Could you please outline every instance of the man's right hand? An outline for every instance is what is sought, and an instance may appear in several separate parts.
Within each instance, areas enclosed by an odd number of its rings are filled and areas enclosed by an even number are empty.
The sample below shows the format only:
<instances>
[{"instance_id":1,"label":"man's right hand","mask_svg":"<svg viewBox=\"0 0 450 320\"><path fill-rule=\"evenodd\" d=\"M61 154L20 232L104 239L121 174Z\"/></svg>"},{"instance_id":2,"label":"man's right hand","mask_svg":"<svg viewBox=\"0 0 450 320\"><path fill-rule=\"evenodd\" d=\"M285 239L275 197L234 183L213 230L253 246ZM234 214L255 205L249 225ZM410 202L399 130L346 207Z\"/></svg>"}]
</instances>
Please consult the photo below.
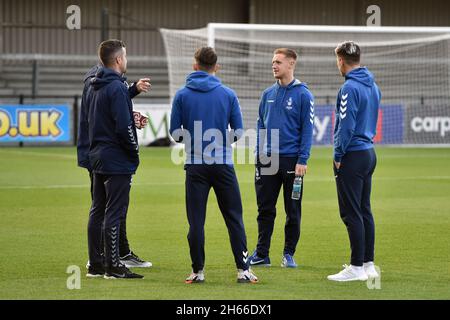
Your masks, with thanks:
<instances>
[{"instance_id":1,"label":"man's right hand","mask_svg":"<svg viewBox=\"0 0 450 320\"><path fill-rule=\"evenodd\" d=\"M148 92L149 91L151 87L150 78L142 78L141 80L140 78L136 84L136 87L139 93L146 92Z\"/></svg>"}]
</instances>

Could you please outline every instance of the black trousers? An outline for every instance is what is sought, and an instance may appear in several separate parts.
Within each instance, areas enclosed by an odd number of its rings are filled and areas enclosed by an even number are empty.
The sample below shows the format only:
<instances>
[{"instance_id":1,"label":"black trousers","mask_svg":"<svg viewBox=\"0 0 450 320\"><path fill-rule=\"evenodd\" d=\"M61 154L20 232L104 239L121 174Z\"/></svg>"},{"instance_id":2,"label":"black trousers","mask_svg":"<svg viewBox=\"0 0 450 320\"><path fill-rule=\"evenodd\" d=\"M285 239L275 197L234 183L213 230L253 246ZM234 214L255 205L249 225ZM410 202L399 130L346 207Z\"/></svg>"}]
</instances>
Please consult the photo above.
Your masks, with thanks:
<instances>
[{"instance_id":1,"label":"black trousers","mask_svg":"<svg viewBox=\"0 0 450 320\"><path fill-rule=\"evenodd\" d=\"M186 174L185 191L187 216L189 224L189 228L188 239L193 272L197 272L203 270L205 262L204 242L205 242L204 228L207 202L210 189L213 188L217 199L218 204L228 229L229 237L236 265L238 269L248 270L248 255L245 230L242 215L242 205L239 187L233 166L219 164L215 165L185 165Z\"/></svg>"},{"instance_id":2,"label":"black trousers","mask_svg":"<svg viewBox=\"0 0 450 320\"><path fill-rule=\"evenodd\" d=\"M126 224L126 220L127 214L125 214L125 216L123 220L122 220L120 224L119 235L119 253L122 258L124 256L131 252L127 236ZM89 171L90 181L90 185L91 199L93 202L93 175L92 171ZM101 249L103 250L104 244L103 241L103 237L102 235L101 242ZM101 252L103 255L103 251Z\"/></svg>"},{"instance_id":3,"label":"black trousers","mask_svg":"<svg viewBox=\"0 0 450 320\"><path fill-rule=\"evenodd\" d=\"M297 158L285 157L279 157L279 167L275 174L271 175L265 175L261 174L261 170L264 166L258 162L256 166L255 181L255 186L258 210L258 215L257 219L258 225L258 243L256 249L258 257L268 257L276 214L276 205L281 188L283 186L284 202L284 207L286 215L284 254L294 255L300 236L301 210L301 203L303 194L304 182L302 188L301 195L299 200L292 200L291 197L295 175L295 167L297 163Z\"/></svg>"},{"instance_id":4,"label":"black trousers","mask_svg":"<svg viewBox=\"0 0 450 320\"><path fill-rule=\"evenodd\" d=\"M374 261L374 255L375 227L371 208L371 204L370 200L372 184L372 178L376 165L376 155L374 149L350 152L345 154L341 161L341 165L338 171L334 165L334 170L336 181L340 215L347 229L349 235L351 250L351 264L357 266L362 266L364 262Z\"/></svg>"},{"instance_id":5,"label":"black trousers","mask_svg":"<svg viewBox=\"0 0 450 320\"><path fill-rule=\"evenodd\" d=\"M125 220L129 202L129 194L131 186L131 175L105 175L93 173L93 184L92 191L93 199L89 217L88 228L88 242L89 260L91 265L98 265L103 264L107 267L115 267L119 265L119 247L120 237L119 233L121 222ZM104 261L101 254L104 253ZM102 247L102 237L104 243Z\"/></svg>"}]
</instances>

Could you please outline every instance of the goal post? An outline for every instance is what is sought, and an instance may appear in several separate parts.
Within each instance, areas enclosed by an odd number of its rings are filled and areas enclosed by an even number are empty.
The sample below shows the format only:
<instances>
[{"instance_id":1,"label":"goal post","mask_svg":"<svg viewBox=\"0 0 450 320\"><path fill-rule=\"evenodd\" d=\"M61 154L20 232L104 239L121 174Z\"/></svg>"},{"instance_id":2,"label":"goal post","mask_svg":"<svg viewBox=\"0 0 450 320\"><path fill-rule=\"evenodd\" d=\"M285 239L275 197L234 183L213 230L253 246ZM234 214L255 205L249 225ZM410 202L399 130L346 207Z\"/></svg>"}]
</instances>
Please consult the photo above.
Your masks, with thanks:
<instances>
[{"instance_id":1,"label":"goal post","mask_svg":"<svg viewBox=\"0 0 450 320\"><path fill-rule=\"evenodd\" d=\"M338 73L333 49L343 41L352 40L360 45L362 52L361 63L372 71L382 92L382 99L378 135L375 143L407 145L432 144L450 144L450 28L442 27L381 27L245 24L211 23L205 28L190 30L177 30L161 29L166 51L169 70L170 92L172 98L177 90L184 85L186 75L192 72L193 54L198 47L207 45L215 48L218 54L220 69L217 75L228 86L236 91L240 100L244 121L244 128L249 129L255 128L259 101L262 91L275 82L271 70L271 61L274 49L281 47L289 47L296 50L299 55L295 75L301 82L306 82L315 97L316 113L314 139L314 144L331 144L334 117L333 112L337 92L344 80Z\"/></svg>"}]
</instances>

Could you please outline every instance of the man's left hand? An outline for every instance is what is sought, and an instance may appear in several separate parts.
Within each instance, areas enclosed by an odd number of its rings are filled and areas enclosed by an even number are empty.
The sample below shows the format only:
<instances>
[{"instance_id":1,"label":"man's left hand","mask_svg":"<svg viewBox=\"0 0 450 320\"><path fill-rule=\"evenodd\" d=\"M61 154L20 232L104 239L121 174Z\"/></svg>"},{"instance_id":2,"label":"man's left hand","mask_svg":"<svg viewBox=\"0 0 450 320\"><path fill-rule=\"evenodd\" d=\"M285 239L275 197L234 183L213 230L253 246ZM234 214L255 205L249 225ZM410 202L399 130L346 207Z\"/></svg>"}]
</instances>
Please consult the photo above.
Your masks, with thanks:
<instances>
[{"instance_id":1,"label":"man's left hand","mask_svg":"<svg viewBox=\"0 0 450 320\"><path fill-rule=\"evenodd\" d=\"M302 176L302 178L305 174L306 176L307 169L307 165L296 164L295 171L295 175L298 176Z\"/></svg>"}]
</instances>

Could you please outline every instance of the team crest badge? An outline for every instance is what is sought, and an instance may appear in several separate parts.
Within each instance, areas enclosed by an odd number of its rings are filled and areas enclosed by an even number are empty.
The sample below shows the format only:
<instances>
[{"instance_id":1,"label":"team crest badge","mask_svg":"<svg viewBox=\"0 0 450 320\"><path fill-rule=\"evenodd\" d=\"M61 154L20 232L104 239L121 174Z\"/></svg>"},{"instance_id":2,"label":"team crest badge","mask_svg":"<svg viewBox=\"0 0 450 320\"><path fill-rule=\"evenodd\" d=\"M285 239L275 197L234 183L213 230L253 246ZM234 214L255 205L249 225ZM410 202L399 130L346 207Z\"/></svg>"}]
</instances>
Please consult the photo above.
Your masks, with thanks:
<instances>
[{"instance_id":1,"label":"team crest badge","mask_svg":"<svg viewBox=\"0 0 450 320\"><path fill-rule=\"evenodd\" d=\"M292 106L293 102L292 97L289 97L288 101L287 99L287 104L286 109L291 110L292 108Z\"/></svg>"}]
</instances>

